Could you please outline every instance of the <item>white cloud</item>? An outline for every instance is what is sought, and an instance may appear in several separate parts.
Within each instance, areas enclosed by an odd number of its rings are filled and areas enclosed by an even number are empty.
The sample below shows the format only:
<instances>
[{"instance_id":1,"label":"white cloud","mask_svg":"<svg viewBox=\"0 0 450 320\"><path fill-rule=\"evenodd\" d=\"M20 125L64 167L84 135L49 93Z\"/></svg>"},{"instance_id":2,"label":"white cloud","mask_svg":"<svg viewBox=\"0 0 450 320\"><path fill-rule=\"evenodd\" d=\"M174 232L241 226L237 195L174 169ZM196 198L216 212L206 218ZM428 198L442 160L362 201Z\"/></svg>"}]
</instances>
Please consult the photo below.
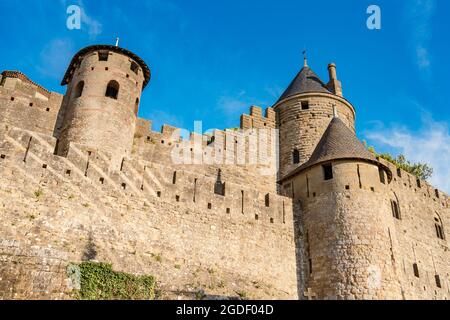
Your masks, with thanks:
<instances>
[{"instance_id":1,"label":"white cloud","mask_svg":"<svg viewBox=\"0 0 450 320\"><path fill-rule=\"evenodd\" d=\"M434 185L450 194L450 131L447 123L435 121L429 114L423 114L422 119L422 124L418 131L413 131L408 128L396 125L386 128L379 125L376 129L365 132L365 136L372 142L382 146L386 146L394 149L400 154L404 154L409 161L426 163L433 167L434 173L430 181Z\"/></svg>"},{"instance_id":2,"label":"white cloud","mask_svg":"<svg viewBox=\"0 0 450 320\"><path fill-rule=\"evenodd\" d=\"M62 79L67 67L68 66L73 55L73 42L69 39L58 39L53 40L45 46L42 50L40 54L40 64L36 68L42 75L56 79Z\"/></svg>"},{"instance_id":3,"label":"white cloud","mask_svg":"<svg viewBox=\"0 0 450 320\"><path fill-rule=\"evenodd\" d=\"M436 0L414 0L404 3L407 7L407 14L408 26L411 30L411 42L414 49L414 58L419 69L426 72L430 72L431 64L431 60L430 53L428 48L430 39L432 35L431 24L436 6Z\"/></svg>"}]
</instances>

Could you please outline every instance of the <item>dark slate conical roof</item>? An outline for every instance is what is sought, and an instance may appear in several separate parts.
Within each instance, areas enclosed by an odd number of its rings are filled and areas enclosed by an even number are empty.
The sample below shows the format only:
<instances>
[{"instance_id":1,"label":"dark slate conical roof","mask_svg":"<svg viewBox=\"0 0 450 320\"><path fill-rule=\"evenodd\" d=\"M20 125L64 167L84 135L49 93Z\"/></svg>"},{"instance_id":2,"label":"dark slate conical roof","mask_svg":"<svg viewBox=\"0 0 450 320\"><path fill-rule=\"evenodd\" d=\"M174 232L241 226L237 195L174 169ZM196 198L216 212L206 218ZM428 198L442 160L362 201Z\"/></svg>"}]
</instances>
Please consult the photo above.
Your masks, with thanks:
<instances>
[{"instance_id":1,"label":"dark slate conical roof","mask_svg":"<svg viewBox=\"0 0 450 320\"><path fill-rule=\"evenodd\" d=\"M304 66L297 75L285 91L281 96L278 101L283 100L291 96L302 93L316 92L323 93L331 93L326 87L322 80L314 73L314 71L307 66Z\"/></svg>"},{"instance_id":2,"label":"dark slate conical roof","mask_svg":"<svg viewBox=\"0 0 450 320\"><path fill-rule=\"evenodd\" d=\"M392 174L389 168L388 168L377 160L373 154L369 151L366 148L351 130L338 117L334 117L319 142L310 158L307 162L294 170L282 179L283 180L296 174L312 166L334 160L361 160L372 163L383 168L387 173L390 181L392 178Z\"/></svg>"}]
</instances>

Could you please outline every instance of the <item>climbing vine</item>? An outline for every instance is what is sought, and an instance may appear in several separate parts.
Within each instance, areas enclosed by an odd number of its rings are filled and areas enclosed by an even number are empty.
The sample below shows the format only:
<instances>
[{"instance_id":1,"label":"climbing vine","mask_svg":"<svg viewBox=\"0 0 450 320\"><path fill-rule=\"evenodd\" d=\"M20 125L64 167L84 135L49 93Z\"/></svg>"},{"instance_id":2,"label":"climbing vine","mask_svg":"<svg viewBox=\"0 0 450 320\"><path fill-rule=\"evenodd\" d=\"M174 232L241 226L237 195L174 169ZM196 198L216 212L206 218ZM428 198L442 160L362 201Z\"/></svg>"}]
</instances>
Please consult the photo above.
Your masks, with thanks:
<instances>
[{"instance_id":1,"label":"climbing vine","mask_svg":"<svg viewBox=\"0 0 450 320\"><path fill-rule=\"evenodd\" d=\"M121 272L114 271L111 264L91 262L84 262L78 265L79 270L80 284L79 289L76 294L78 299L83 300L151 300L155 299L155 278L149 275L137 276Z\"/></svg>"}]
</instances>

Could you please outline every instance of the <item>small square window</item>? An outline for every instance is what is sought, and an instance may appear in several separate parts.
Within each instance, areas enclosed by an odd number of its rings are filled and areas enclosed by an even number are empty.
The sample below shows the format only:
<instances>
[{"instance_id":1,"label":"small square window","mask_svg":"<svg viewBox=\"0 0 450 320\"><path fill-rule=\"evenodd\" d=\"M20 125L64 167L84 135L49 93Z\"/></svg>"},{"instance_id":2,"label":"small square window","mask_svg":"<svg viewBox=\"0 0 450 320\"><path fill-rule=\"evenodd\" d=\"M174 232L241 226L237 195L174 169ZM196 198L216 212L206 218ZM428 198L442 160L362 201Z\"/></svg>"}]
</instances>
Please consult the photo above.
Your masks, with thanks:
<instances>
[{"instance_id":1,"label":"small square window","mask_svg":"<svg viewBox=\"0 0 450 320\"><path fill-rule=\"evenodd\" d=\"M231 210L230 212L230 208L226 208L226 213L229 214L230 214Z\"/></svg>"},{"instance_id":2,"label":"small square window","mask_svg":"<svg viewBox=\"0 0 450 320\"><path fill-rule=\"evenodd\" d=\"M6 157L7 156L3 154L1 155L0 156L1 159L5 159Z\"/></svg>"},{"instance_id":3,"label":"small square window","mask_svg":"<svg viewBox=\"0 0 450 320\"><path fill-rule=\"evenodd\" d=\"M71 170L66 170L66 175L70 175L69 176L71 175Z\"/></svg>"},{"instance_id":4,"label":"small square window","mask_svg":"<svg viewBox=\"0 0 450 320\"><path fill-rule=\"evenodd\" d=\"M176 195L176 201L179 202L180 200L180 196L178 195Z\"/></svg>"},{"instance_id":5,"label":"small square window","mask_svg":"<svg viewBox=\"0 0 450 320\"><path fill-rule=\"evenodd\" d=\"M33 105L32 101L30 104L29 102L29 106L32 107Z\"/></svg>"},{"instance_id":6,"label":"small square window","mask_svg":"<svg viewBox=\"0 0 450 320\"><path fill-rule=\"evenodd\" d=\"M107 51L101 51L98 53L99 59L99 61L108 61L109 56L109 52Z\"/></svg>"},{"instance_id":7,"label":"small square window","mask_svg":"<svg viewBox=\"0 0 450 320\"><path fill-rule=\"evenodd\" d=\"M46 108L46 112L49 112L50 110L50 108Z\"/></svg>"},{"instance_id":8,"label":"small square window","mask_svg":"<svg viewBox=\"0 0 450 320\"><path fill-rule=\"evenodd\" d=\"M14 101L16 99L13 97L11 97L11 101Z\"/></svg>"},{"instance_id":9,"label":"small square window","mask_svg":"<svg viewBox=\"0 0 450 320\"><path fill-rule=\"evenodd\" d=\"M42 167L42 168L46 169L47 168L47 164L43 164Z\"/></svg>"},{"instance_id":10,"label":"small square window","mask_svg":"<svg viewBox=\"0 0 450 320\"><path fill-rule=\"evenodd\" d=\"M259 216L256 214L255 216L255 220L259 220Z\"/></svg>"},{"instance_id":11,"label":"small square window","mask_svg":"<svg viewBox=\"0 0 450 320\"><path fill-rule=\"evenodd\" d=\"M350 190L350 186L348 185L346 185L345 188L346 190Z\"/></svg>"},{"instance_id":12,"label":"small square window","mask_svg":"<svg viewBox=\"0 0 450 320\"><path fill-rule=\"evenodd\" d=\"M307 101L302 101L301 104L301 109L304 110L308 110L309 108L309 102Z\"/></svg>"}]
</instances>

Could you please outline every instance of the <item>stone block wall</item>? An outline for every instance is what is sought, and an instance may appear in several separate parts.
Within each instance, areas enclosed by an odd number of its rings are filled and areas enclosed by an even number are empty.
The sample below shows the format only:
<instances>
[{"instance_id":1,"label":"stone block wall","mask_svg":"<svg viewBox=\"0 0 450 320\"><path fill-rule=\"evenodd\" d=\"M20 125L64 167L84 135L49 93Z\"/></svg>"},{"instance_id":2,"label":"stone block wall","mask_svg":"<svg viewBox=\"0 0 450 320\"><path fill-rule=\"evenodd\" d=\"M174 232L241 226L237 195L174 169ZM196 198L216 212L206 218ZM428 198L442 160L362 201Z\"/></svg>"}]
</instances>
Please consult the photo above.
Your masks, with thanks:
<instances>
[{"instance_id":1,"label":"stone block wall","mask_svg":"<svg viewBox=\"0 0 450 320\"><path fill-rule=\"evenodd\" d=\"M224 173L223 180L227 182L225 196L213 194L216 175L200 174L187 168L178 168L174 180L174 167L139 159L126 159L118 171L110 170L107 157L100 153L88 153L89 149L72 143L67 158L53 155L56 138L4 126L0 132L0 172L0 222L0 298L47 298L51 299L70 298L71 287L66 274L67 264L90 259L112 263L116 270L137 274L152 274L156 276L166 298L194 298L201 289L208 295L217 297L278 298L297 298L296 264L291 200L273 193L269 195L269 203L266 202L266 192L255 191L252 185L233 184ZM94 247L95 257L87 257L88 248Z\"/></svg>"}]
</instances>

